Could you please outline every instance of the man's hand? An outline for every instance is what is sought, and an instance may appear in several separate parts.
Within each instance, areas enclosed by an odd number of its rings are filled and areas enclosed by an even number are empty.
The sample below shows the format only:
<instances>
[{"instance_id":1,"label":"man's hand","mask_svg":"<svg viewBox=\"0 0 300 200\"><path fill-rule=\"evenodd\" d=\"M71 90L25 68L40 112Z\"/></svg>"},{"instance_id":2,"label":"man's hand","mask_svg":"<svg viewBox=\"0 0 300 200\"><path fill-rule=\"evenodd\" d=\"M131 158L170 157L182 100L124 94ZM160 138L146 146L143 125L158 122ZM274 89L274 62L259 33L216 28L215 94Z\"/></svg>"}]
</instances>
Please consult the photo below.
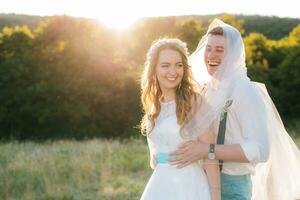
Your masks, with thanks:
<instances>
[{"instance_id":1,"label":"man's hand","mask_svg":"<svg viewBox=\"0 0 300 200\"><path fill-rule=\"evenodd\" d=\"M209 150L209 144L202 143L199 139L198 141L190 140L192 141L188 141L179 146L179 148L175 151L170 154L170 164L172 165L176 165L178 169L186 166L199 160L207 157Z\"/></svg>"}]
</instances>

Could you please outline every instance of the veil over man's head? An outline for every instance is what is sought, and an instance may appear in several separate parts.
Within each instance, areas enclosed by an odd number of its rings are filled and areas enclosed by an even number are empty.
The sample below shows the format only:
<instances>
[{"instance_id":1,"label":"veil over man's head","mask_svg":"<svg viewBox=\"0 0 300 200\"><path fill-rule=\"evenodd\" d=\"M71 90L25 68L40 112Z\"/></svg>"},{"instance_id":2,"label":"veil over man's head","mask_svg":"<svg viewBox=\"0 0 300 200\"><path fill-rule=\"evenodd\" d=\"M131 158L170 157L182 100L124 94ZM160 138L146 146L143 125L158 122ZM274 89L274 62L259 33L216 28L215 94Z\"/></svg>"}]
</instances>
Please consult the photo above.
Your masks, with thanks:
<instances>
[{"instance_id":1,"label":"veil over man's head","mask_svg":"<svg viewBox=\"0 0 300 200\"><path fill-rule=\"evenodd\" d=\"M231 79L237 76L246 76L247 71L245 61L245 51L243 42L242 37L239 31L234 27L218 19L214 19L212 23L210 24L207 32L202 38L199 43L197 48L188 59L193 68L193 71L197 80L201 83L208 83L208 82L216 84L226 81L227 83ZM225 39L225 56L223 61L217 71L212 75L214 76L209 76L206 67L204 59L204 54L208 39L211 35L210 33L219 26L223 31L223 35Z\"/></svg>"},{"instance_id":2,"label":"veil over man's head","mask_svg":"<svg viewBox=\"0 0 300 200\"><path fill-rule=\"evenodd\" d=\"M191 137L196 137L205 132L214 125L215 122L218 121L220 114L226 102L231 95L232 89L237 81L251 82L247 76L247 72L245 60L245 50L241 34L236 28L218 19L214 19L212 23L210 24L207 32L200 41L197 48L189 58L189 61L195 78L200 84L205 85L205 92L198 101L195 107L196 111L192 113L190 117L186 120L186 124L182 128L182 135L187 135ZM224 39L225 37L224 56L218 69L211 75L208 73L204 57L206 46L212 31L217 28L221 28Z\"/></svg>"}]
</instances>

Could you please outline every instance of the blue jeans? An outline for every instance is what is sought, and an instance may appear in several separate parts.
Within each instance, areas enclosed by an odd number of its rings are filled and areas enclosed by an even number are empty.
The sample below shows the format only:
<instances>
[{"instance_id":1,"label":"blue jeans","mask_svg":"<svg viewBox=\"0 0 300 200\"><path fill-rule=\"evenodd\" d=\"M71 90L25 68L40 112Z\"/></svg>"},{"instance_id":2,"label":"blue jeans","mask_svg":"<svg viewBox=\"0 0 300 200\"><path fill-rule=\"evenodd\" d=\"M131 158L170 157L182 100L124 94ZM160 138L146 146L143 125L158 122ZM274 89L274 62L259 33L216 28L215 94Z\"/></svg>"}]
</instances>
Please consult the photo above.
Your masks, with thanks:
<instances>
[{"instance_id":1,"label":"blue jeans","mask_svg":"<svg viewBox=\"0 0 300 200\"><path fill-rule=\"evenodd\" d=\"M251 200L252 192L252 184L250 174L244 175L229 175L222 173L221 176L221 188L222 200Z\"/></svg>"}]
</instances>

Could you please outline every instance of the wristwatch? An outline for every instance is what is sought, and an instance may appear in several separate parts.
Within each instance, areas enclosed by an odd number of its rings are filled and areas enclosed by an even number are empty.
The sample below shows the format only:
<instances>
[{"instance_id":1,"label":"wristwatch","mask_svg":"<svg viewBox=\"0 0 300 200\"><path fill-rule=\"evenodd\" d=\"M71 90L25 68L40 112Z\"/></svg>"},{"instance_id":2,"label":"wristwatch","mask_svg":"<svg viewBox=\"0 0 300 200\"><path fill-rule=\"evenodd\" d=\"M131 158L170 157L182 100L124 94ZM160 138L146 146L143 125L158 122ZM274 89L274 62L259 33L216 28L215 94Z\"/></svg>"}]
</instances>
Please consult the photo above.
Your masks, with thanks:
<instances>
[{"instance_id":1,"label":"wristwatch","mask_svg":"<svg viewBox=\"0 0 300 200\"><path fill-rule=\"evenodd\" d=\"M214 160L216 156L215 153L215 144L210 144L209 152L208 155L208 159L213 160Z\"/></svg>"}]
</instances>

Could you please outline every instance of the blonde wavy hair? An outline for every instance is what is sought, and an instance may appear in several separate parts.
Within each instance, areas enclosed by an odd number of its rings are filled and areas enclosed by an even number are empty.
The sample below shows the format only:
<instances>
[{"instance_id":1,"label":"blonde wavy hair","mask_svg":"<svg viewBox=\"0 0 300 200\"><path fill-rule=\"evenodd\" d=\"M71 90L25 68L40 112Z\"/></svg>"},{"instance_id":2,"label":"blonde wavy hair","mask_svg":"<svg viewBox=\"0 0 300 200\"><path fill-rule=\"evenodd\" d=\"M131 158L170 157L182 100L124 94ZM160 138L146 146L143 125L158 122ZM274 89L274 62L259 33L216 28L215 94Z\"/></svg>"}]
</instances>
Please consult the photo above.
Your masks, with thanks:
<instances>
[{"instance_id":1,"label":"blonde wavy hair","mask_svg":"<svg viewBox=\"0 0 300 200\"><path fill-rule=\"evenodd\" d=\"M178 87L177 86L175 97L176 107L177 123L182 126L185 121L187 114L191 111L192 107L193 98L196 99L198 95L198 85L195 80L192 73L191 68L188 63L188 51L186 43L178 39L168 38L162 38L164 39L159 39L153 42L147 54L147 59L145 63L144 71L141 78L141 100L143 107L144 114L143 118L141 122L141 133L144 135L148 135L155 126L155 120L159 114L161 109L160 104L160 100L162 97L162 92L157 81L153 78L155 75L155 71L157 64L159 55L162 50L169 49L174 50L180 53L183 62L184 68L184 72L182 80Z\"/></svg>"}]
</instances>

